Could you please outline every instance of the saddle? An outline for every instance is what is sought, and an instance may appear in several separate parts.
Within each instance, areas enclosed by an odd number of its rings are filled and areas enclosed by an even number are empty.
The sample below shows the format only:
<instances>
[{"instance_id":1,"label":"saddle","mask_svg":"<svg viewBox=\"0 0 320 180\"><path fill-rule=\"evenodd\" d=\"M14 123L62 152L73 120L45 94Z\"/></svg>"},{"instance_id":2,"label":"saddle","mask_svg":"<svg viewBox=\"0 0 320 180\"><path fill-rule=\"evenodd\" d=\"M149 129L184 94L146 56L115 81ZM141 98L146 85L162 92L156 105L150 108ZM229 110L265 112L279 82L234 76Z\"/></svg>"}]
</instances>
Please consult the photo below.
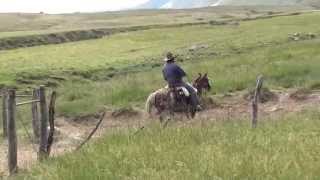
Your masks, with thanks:
<instances>
[{"instance_id":1,"label":"saddle","mask_svg":"<svg viewBox=\"0 0 320 180\"><path fill-rule=\"evenodd\" d=\"M190 97L190 93L185 87L181 86L170 88L167 85L166 87L161 89L157 91L155 98L155 103L158 110L158 111L162 111L167 108L168 108L168 102L170 98L172 98L174 98L177 104L178 105L175 107L179 109L179 105L186 97L187 99ZM172 92L173 97L172 96L170 97L170 92Z\"/></svg>"},{"instance_id":2,"label":"saddle","mask_svg":"<svg viewBox=\"0 0 320 180\"><path fill-rule=\"evenodd\" d=\"M171 90L175 91L181 94L178 95L184 95L186 97L190 97L190 93L185 87L181 86L179 87L171 88Z\"/></svg>"},{"instance_id":3,"label":"saddle","mask_svg":"<svg viewBox=\"0 0 320 180\"><path fill-rule=\"evenodd\" d=\"M186 97L190 97L191 94L190 93L186 87L182 86L173 87L169 88L168 84L165 88L165 89L169 89L170 92L170 90L176 92L180 92L184 93L180 95L184 95ZM187 83L189 86L193 88L196 93L197 93L197 89L195 88L194 87L194 86L189 83Z\"/></svg>"},{"instance_id":4,"label":"saddle","mask_svg":"<svg viewBox=\"0 0 320 180\"><path fill-rule=\"evenodd\" d=\"M175 112L189 112L190 110L190 104L191 92L189 92L187 88L183 86L171 87L166 86L165 88L160 89L156 92L155 101L156 107L158 112L162 112L166 109L170 109L174 111ZM191 117L193 117L194 116L194 112L190 112L192 113ZM172 100L173 100L175 101L173 103ZM173 104L170 104L171 101Z\"/></svg>"}]
</instances>

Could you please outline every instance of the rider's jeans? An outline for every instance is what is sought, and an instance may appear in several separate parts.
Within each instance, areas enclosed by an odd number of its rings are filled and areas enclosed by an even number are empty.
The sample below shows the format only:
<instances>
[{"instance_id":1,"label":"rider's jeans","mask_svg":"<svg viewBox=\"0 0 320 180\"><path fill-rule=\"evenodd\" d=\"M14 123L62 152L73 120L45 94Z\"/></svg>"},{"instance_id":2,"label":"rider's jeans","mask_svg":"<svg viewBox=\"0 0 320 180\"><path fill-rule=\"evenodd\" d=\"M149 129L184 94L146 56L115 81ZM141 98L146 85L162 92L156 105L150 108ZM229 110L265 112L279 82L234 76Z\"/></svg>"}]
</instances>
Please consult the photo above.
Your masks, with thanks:
<instances>
[{"instance_id":1,"label":"rider's jeans","mask_svg":"<svg viewBox=\"0 0 320 180\"><path fill-rule=\"evenodd\" d=\"M188 84L186 83L184 83L183 86L189 91L190 95L191 104L195 109L199 104L199 100L196 92L195 89Z\"/></svg>"},{"instance_id":2,"label":"rider's jeans","mask_svg":"<svg viewBox=\"0 0 320 180\"><path fill-rule=\"evenodd\" d=\"M200 103L198 98L197 93L194 88L190 85L184 82L178 84L172 85L174 86L169 85L169 87L175 87L182 86L186 88L190 94L190 99L192 107L196 108Z\"/></svg>"}]
</instances>

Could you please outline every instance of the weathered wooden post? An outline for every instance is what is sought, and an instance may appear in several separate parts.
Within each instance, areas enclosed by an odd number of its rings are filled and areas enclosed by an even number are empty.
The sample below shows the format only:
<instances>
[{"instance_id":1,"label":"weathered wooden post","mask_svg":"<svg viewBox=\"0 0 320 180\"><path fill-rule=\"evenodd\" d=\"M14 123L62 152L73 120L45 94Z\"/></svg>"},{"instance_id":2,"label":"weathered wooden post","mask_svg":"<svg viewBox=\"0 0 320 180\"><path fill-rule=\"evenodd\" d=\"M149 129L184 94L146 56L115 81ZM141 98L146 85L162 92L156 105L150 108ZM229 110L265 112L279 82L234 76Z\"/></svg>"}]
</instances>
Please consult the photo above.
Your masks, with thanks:
<instances>
[{"instance_id":1,"label":"weathered wooden post","mask_svg":"<svg viewBox=\"0 0 320 180\"><path fill-rule=\"evenodd\" d=\"M7 111L6 109L7 114L8 142L8 166L10 175L17 173L17 168L18 170L17 163L17 143L16 126L15 122L16 104L16 94L15 90L9 90L8 94L7 103Z\"/></svg>"},{"instance_id":2,"label":"weathered wooden post","mask_svg":"<svg viewBox=\"0 0 320 180\"><path fill-rule=\"evenodd\" d=\"M33 102L31 106L32 114L32 121L33 133L37 143L38 141L39 143L40 131L40 122L37 102ZM32 99L33 101L38 100L39 100L39 91L38 89L34 89L33 92Z\"/></svg>"},{"instance_id":3,"label":"weathered wooden post","mask_svg":"<svg viewBox=\"0 0 320 180\"><path fill-rule=\"evenodd\" d=\"M3 123L2 121L3 125L3 137L6 138L7 136L7 96L8 98L7 93L7 91L4 91L2 94L2 119Z\"/></svg>"},{"instance_id":4,"label":"weathered wooden post","mask_svg":"<svg viewBox=\"0 0 320 180\"><path fill-rule=\"evenodd\" d=\"M40 120L40 140L38 156L38 160L42 161L43 160L47 158L48 154L47 150L48 132L47 125L48 127L48 110L46 100L45 88L44 86L40 86L39 92L40 104L40 115L41 113Z\"/></svg>"},{"instance_id":5,"label":"weathered wooden post","mask_svg":"<svg viewBox=\"0 0 320 180\"><path fill-rule=\"evenodd\" d=\"M257 82L254 95L252 102L252 127L255 128L257 127L258 119L258 107L259 99L261 91L263 84L263 76L260 75L257 80Z\"/></svg>"},{"instance_id":6,"label":"weathered wooden post","mask_svg":"<svg viewBox=\"0 0 320 180\"><path fill-rule=\"evenodd\" d=\"M49 156L51 151L51 147L52 145L54 140L55 124L54 122L55 118L55 106L56 98L57 96L55 91L53 91L51 95L51 97L49 105L49 131L47 145L47 152Z\"/></svg>"}]
</instances>

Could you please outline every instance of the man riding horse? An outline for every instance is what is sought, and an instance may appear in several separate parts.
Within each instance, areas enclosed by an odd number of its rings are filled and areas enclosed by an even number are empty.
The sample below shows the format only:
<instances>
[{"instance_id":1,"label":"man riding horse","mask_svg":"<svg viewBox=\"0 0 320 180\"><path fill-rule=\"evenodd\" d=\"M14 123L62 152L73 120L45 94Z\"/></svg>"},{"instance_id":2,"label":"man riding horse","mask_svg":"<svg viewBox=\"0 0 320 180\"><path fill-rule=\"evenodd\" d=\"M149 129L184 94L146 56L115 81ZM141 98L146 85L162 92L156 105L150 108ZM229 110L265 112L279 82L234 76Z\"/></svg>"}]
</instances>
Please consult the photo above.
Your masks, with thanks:
<instances>
[{"instance_id":1,"label":"man riding horse","mask_svg":"<svg viewBox=\"0 0 320 180\"><path fill-rule=\"evenodd\" d=\"M167 81L169 88L172 88L183 87L187 89L190 95L190 104L194 110L201 110L201 108L197 94L196 90L192 86L187 83L186 84L183 80L183 78L187 76L187 75L184 70L175 63L175 58L171 52L168 52L165 59L163 60L166 62L162 71L164 79Z\"/></svg>"}]
</instances>

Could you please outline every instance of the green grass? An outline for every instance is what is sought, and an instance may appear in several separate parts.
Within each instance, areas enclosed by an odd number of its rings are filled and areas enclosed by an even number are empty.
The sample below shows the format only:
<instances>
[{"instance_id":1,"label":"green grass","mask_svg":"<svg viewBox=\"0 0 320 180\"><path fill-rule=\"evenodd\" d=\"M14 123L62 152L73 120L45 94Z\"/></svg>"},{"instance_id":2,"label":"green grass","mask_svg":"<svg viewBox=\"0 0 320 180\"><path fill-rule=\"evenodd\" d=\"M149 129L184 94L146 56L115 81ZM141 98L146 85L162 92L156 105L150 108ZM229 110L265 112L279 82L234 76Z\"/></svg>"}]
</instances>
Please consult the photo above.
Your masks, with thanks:
<instances>
[{"instance_id":1,"label":"green grass","mask_svg":"<svg viewBox=\"0 0 320 180\"><path fill-rule=\"evenodd\" d=\"M134 11L112 12L90 13L57 14L43 14L9 13L0 13L0 20L1 24L0 29L0 38L39 34L43 34L60 31L81 30L87 29L106 28L143 25L160 24L166 24L185 23L206 21L215 20L224 20L228 19L261 16L267 15L267 12L288 12L305 10L311 8L305 7L257 7L230 7L208 8L181 10L142 10Z\"/></svg>"},{"instance_id":2,"label":"green grass","mask_svg":"<svg viewBox=\"0 0 320 180\"><path fill-rule=\"evenodd\" d=\"M309 89L319 83L319 71L320 65L318 61L319 55L317 52L317 45L320 41L309 41L311 42L293 43L289 45L265 48L254 51L234 57L229 57L213 60L215 61L204 60L199 63L195 62L183 64L185 69L192 74L189 76L196 77L196 72L209 72L209 75L214 82L214 90L210 93L222 93L238 91L253 87L255 84L255 79L259 74L263 74L266 79L266 86L270 88L299 88L304 87ZM59 89L61 93L60 112L65 112L68 114L77 114L81 108L82 113L90 113L104 105L123 106L139 104L143 103L149 93L164 85L161 74L161 69L158 68L151 71L114 78L107 83L99 82L67 83L67 85ZM284 49L281 53L274 54L275 49ZM70 91L62 93L65 88ZM270 61L270 54L274 55ZM298 51L303 47L304 51ZM288 59L290 53L292 57Z\"/></svg>"},{"instance_id":3,"label":"green grass","mask_svg":"<svg viewBox=\"0 0 320 180\"><path fill-rule=\"evenodd\" d=\"M181 64L187 71L190 79L196 77L198 72L208 72L214 83L213 93L221 93L246 89L252 87L258 74L264 74L267 78L268 86L276 88L307 87L313 87L319 83L319 56L318 49L319 39L292 42L288 40L288 34L297 32L306 33L310 32L319 35L320 29L316 22L319 17L319 12L297 16L282 17L253 21L243 22L238 26L217 26L203 25L177 28L157 29L119 34L98 40L93 40L57 45L52 45L4 51L1 52L0 61L0 84L17 86L24 90L30 87L50 81L55 81L52 77L62 77L67 80L59 83L58 91L60 95L58 103L59 113L66 115L76 115L96 112L99 109L106 105L125 106L136 104L141 106L148 93L164 85L161 75L161 69L153 65L161 66L163 54L169 50L179 54L181 59L186 60ZM201 49L194 52L189 52L188 48L197 44L209 45L209 49ZM30 81L31 85L22 85L17 83L17 79ZM117 75L110 79L113 74Z\"/></svg>"},{"instance_id":4,"label":"green grass","mask_svg":"<svg viewBox=\"0 0 320 180\"><path fill-rule=\"evenodd\" d=\"M151 10L139 11L92 13L85 13L63 14L54 15L42 14L14 14L16 13L8 14L0 14L0 21L2 26L0 28L0 38L7 37L19 36L50 33L52 32L84 29L105 28L109 28L129 26L160 24L185 23L190 22L194 22L221 18L224 19L225 12L218 10L196 9L198 10L164 10L158 11ZM238 10L238 16L244 16L246 10Z\"/></svg>"},{"instance_id":5,"label":"green grass","mask_svg":"<svg viewBox=\"0 0 320 180\"><path fill-rule=\"evenodd\" d=\"M78 152L51 159L47 162L37 165L27 174L22 175L16 179L75 179L79 180L84 179L255 179L259 178L268 179L318 179L320 175L319 171L320 165L319 160L320 144L319 140L320 136L318 129L320 120L320 112L306 112L299 115L292 114L272 120L269 119L261 122L258 129L251 129L248 120L218 121L204 125L196 125L177 128L159 129L157 125L149 127L135 136L131 137L132 131L127 132L119 131L111 132L104 138L98 140Z\"/></svg>"},{"instance_id":6,"label":"green grass","mask_svg":"<svg viewBox=\"0 0 320 180\"><path fill-rule=\"evenodd\" d=\"M161 72L162 56L167 50L174 51L184 62L179 62L189 74L189 79L196 77L198 72L208 72L210 77L215 82L211 94L244 90L254 86L256 75L263 74L266 78L266 86L272 88L319 88L320 64L319 45L320 26L316 23L320 16L319 12L303 15L242 22L240 25L214 26L206 25L149 30L119 34L101 39L4 51L0 51L0 84L14 86L24 90L49 81L59 83L58 90L57 113L61 115L74 116L96 112L106 106L118 107L123 106L133 106L142 107L148 93L165 85ZM37 165L29 171L18 175L15 179L192 179L256 179L260 177L264 179L319 179L319 154L320 150L319 131L320 113L316 110L261 121L258 129L251 130L249 120L215 121L210 123L200 122L191 127L180 127L173 126L165 130L158 128L159 124L152 125L134 137L130 136L134 130L124 131L113 131L79 152L65 155ZM288 40L288 34L296 32L318 34L316 39L293 42ZM209 47L190 52L188 48L197 44L204 44ZM25 120L27 110L19 109L20 119ZM53 77L63 77L66 81L58 81ZM21 84L18 80L29 81L30 84ZM24 134L20 126L20 134Z\"/></svg>"},{"instance_id":7,"label":"green grass","mask_svg":"<svg viewBox=\"0 0 320 180\"><path fill-rule=\"evenodd\" d=\"M211 45L209 51L220 53L230 53L230 51L256 47L264 43L285 43L288 37L288 33L303 32L308 32L319 33L320 30L314 22L319 18L319 13L314 13L300 16L285 17L241 23L240 27L226 26L197 26L177 28L159 29L138 32L124 33L98 40L94 40L63 44L20 49L16 50L2 51L0 56L1 72L1 82L6 81L14 81L15 75L23 72L36 73L58 74L67 71L83 71L95 69L130 65L152 61L147 58L158 57L166 50L184 50L195 44L203 43Z\"/></svg>"}]
</instances>

